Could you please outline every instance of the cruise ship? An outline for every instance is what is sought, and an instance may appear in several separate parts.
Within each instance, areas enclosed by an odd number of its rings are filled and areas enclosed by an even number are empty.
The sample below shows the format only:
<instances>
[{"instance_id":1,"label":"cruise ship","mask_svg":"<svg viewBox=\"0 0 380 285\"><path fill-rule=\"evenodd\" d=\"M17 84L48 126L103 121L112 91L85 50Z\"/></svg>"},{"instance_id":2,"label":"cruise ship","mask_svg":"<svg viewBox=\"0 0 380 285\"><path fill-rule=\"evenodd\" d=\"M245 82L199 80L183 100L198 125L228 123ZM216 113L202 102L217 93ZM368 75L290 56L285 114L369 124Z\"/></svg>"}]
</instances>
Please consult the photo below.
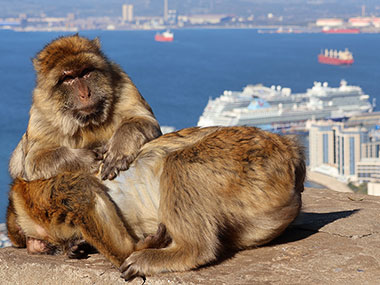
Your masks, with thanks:
<instances>
[{"instance_id":1,"label":"cruise ship","mask_svg":"<svg viewBox=\"0 0 380 285\"><path fill-rule=\"evenodd\" d=\"M198 122L198 126L202 127L209 126L228 126L241 125L256 126L266 130L279 131L300 131L305 130L305 124L308 119L330 119L338 121L361 113L372 112L373 107L369 100L369 95L364 94L361 88L357 86L348 85L346 81L342 80L339 87L330 87L327 82L314 82L314 86L306 91L306 93L298 93L292 94L291 89L278 86L266 87L260 84L256 85L248 85L241 91L225 91L221 96L214 99L210 98Z\"/></svg>"}]
</instances>

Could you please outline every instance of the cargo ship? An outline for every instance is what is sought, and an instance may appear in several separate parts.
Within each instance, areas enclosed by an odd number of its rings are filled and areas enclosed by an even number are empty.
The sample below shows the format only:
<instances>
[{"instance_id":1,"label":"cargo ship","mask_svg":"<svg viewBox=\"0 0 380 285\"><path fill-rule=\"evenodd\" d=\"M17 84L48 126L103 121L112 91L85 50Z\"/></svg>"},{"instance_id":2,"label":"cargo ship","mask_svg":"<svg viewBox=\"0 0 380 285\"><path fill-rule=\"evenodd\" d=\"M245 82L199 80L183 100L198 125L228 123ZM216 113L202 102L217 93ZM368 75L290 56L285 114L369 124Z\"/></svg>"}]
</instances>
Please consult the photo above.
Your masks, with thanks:
<instances>
[{"instance_id":1,"label":"cargo ship","mask_svg":"<svg viewBox=\"0 0 380 285\"><path fill-rule=\"evenodd\" d=\"M328 29L323 29L322 31L323 33L332 34L356 34L360 33L360 29L354 28L334 28L330 29L330 28Z\"/></svg>"},{"instance_id":2,"label":"cargo ship","mask_svg":"<svg viewBox=\"0 0 380 285\"><path fill-rule=\"evenodd\" d=\"M331 50L325 49L325 50L321 52L318 56L318 62L323 64L340 65L350 65L354 63L354 61L352 53L347 49L343 50L345 51Z\"/></svg>"},{"instance_id":3,"label":"cargo ship","mask_svg":"<svg viewBox=\"0 0 380 285\"><path fill-rule=\"evenodd\" d=\"M359 86L348 85L346 81L342 80L339 87L330 87L327 82L315 82L313 87L309 89L304 93L298 93L292 94L291 89L278 86L267 87L260 85L248 85L241 91L225 91L221 96L214 99L210 98L198 122L198 126L202 127L211 126L230 126L241 125L256 126L267 130L283 132L306 131L306 121L310 119L331 119L336 121L340 121L356 115L373 111L373 106L369 101L369 95L365 94Z\"/></svg>"},{"instance_id":4,"label":"cargo ship","mask_svg":"<svg viewBox=\"0 0 380 285\"><path fill-rule=\"evenodd\" d=\"M174 39L174 34L168 30L162 33L157 33L155 36L155 41L164 42L172 42Z\"/></svg>"}]
</instances>

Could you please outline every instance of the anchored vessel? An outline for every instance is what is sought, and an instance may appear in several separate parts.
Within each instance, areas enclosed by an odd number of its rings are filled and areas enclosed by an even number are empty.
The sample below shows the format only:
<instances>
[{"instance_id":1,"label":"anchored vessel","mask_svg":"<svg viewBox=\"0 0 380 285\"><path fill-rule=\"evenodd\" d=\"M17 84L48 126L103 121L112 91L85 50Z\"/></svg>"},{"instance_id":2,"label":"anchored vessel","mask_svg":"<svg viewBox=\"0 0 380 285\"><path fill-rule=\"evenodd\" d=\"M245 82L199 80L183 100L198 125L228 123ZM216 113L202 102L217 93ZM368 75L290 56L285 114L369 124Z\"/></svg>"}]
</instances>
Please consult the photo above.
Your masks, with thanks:
<instances>
[{"instance_id":1,"label":"anchored vessel","mask_svg":"<svg viewBox=\"0 0 380 285\"><path fill-rule=\"evenodd\" d=\"M322 31L323 33L332 34L356 34L360 33L360 29L354 28L334 28L332 29L323 29Z\"/></svg>"},{"instance_id":2,"label":"anchored vessel","mask_svg":"<svg viewBox=\"0 0 380 285\"><path fill-rule=\"evenodd\" d=\"M174 40L174 34L168 30L162 33L157 33L155 36L155 40L161 42L170 42Z\"/></svg>"},{"instance_id":3,"label":"anchored vessel","mask_svg":"<svg viewBox=\"0 0 380 285\"><path fill-rule=\"evenodd\" d=\"M260 127L264 129L276 131L300 131L305 129L305 124L308 119L331 119L339 121L361 113L372 112L373 107L369 100L369 95L364 94L360 87L348 85L346 81L342 80L339 87L329 87L328 83L314 82L314 86L304 93L292 94L290 88L283 88L279 86L266 87L261 85L249 85L244 88L242 92L232 91L225 91L221 96L214 99L210 98L198 122L198 126L204 127L217 125L222 126L244 125Z\"/></svg>"},{"instance_id":4,"label":"anchored vessel","mask_svg":"<svg viewBox=\"0 0 380 285\"><path fill-rule=\"evenodd\" d=\"M325 50L321 52L318 56L318 62L323 64L340 65L350 65L354 63L354 60L351 52L347 49L343 50L345 51L331 50L325 49Z\"/></svg>"}]
</instances>

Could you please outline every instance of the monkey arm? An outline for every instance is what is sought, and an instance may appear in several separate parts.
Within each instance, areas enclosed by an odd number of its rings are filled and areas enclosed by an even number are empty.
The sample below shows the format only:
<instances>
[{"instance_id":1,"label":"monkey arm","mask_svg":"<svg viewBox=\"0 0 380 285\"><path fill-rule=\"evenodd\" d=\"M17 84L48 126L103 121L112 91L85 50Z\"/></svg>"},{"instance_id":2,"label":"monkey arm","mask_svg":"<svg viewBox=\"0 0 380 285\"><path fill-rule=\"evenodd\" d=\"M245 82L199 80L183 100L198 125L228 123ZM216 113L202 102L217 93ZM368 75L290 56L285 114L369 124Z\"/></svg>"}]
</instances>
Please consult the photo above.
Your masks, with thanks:
<instances>
[{"instance_id":1,"label":"monkey arm","mask_svg":"<svg viewBox=\"0 0 380 285\"><path fill-rule=\"evenodd\" d=\"M12 178L14 179L17 177L23 177L25 176L24 169L24 152L23 147L26 143L25 133L22 138L13 152L9 163L9 172Z\"/></svg>"},{"instance_id":2,"label":"monkey arm","mask_svg":"<svg viewBox=\"0 0 380 285\"><path fill-rule=\"evenodd\" d=\"M45 179L52 177L62 172L67 171L71 172L80 171L91 173L95 173L99 167L100 161L97 161L97 154L91 150L85 149L75 149L62 146L56 147L52 146L48 147L44 146L43 142L38 142L33 145L25 157L25 164L24 168L25 178L28 180L32 180L44 178Z\"/></svg>"},{"instance_id":3,"label":"monkey arm","mask_svg":"<svg viewBox=\"0 0 380 285\"><path fill-rule=\"evenodd\" d=\"M104 155L104 164L102 168L101 176L103 180L108 179L113 179L118 175L119 171L126 170L136 157L142 145L161 135L161 131L158 123L154 118L146 116L136 116L124 120L120 125L109 142L102 151Z\"/></svg>"}]
</instances>

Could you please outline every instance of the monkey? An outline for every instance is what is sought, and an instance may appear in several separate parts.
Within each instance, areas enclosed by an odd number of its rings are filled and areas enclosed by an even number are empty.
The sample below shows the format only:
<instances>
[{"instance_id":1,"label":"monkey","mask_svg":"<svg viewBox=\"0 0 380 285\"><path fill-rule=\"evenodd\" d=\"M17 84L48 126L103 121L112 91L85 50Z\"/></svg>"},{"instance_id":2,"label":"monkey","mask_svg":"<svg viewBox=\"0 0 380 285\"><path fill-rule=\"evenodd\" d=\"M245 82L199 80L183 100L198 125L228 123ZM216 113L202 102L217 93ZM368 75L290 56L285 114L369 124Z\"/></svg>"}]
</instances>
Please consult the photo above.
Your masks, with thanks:
<instances>
[{"instance_id":1,"label":"monkey","mask_svg":"<svg viewBox=\"0 0 380 285\"><path fill-rule=\"evenodd\" d=\"M30 116L27 129L12 155L9 164L9 172L13 180L17 177L29 181L39 179L47 179L63 172L85 171L91 173L97 172L102 163L101 176L102 180L115 178L119 171L126 170L135 157L143 144L161 135L161 130L151 108L141 95L128 75L115 63L110 61L102 52L99 39L90 40L77 35L61 37L49 43L33 58L33 63L36 74L36 86L33 92L33 100L30 110Z\"/></svg>"},{"instance_id":2,"label":"monkey","mask_svg":"<svg viewBox=\"0 0 380 285\"><path fill-rule=\"evenodd\" d=\"M18 144L11 157L9 165L10 176L14 179L18 177L29 181L37 179L46 179L66 171L86 171L90 173L96 173L102 163L101 176L103 180L115 178L119 171L126 170L135 157L143 144L161 135L160 127L150 107L127 74L115 63L111 61L102 53L99 39L90 40L77 35L58 38L47 45L33 58L33 64L37 75L33 98L27 130ZM33 239L24 236L22 239L31 252L39 251L42 244L38 240L33 246Z\"/></svg>"},{"instance_id":3,"label":"monkey","mask_svg":"<svg viewBox=\"0 0 380 285\"><path fill-rule=\"evenodd\" d=\"M304 149L294 138L267 132L255 127L194 127L163 135L143 145L137 157L126 171L121 171L115 179L102 181L101 176L85 172L63 172L54 177L27 182L16 178L10 190L7 224L11 242L16 243L20 240L18 226L28 236L41 240L53 246L65 246L74 240L83 239L93 246L120 270L125 280L166 272L191 270L215 261L229 250L237 251L266 244L280 235L299 213L302 203L301 194L303 190L306 173Z\"/></svg>"}]
</instances>

